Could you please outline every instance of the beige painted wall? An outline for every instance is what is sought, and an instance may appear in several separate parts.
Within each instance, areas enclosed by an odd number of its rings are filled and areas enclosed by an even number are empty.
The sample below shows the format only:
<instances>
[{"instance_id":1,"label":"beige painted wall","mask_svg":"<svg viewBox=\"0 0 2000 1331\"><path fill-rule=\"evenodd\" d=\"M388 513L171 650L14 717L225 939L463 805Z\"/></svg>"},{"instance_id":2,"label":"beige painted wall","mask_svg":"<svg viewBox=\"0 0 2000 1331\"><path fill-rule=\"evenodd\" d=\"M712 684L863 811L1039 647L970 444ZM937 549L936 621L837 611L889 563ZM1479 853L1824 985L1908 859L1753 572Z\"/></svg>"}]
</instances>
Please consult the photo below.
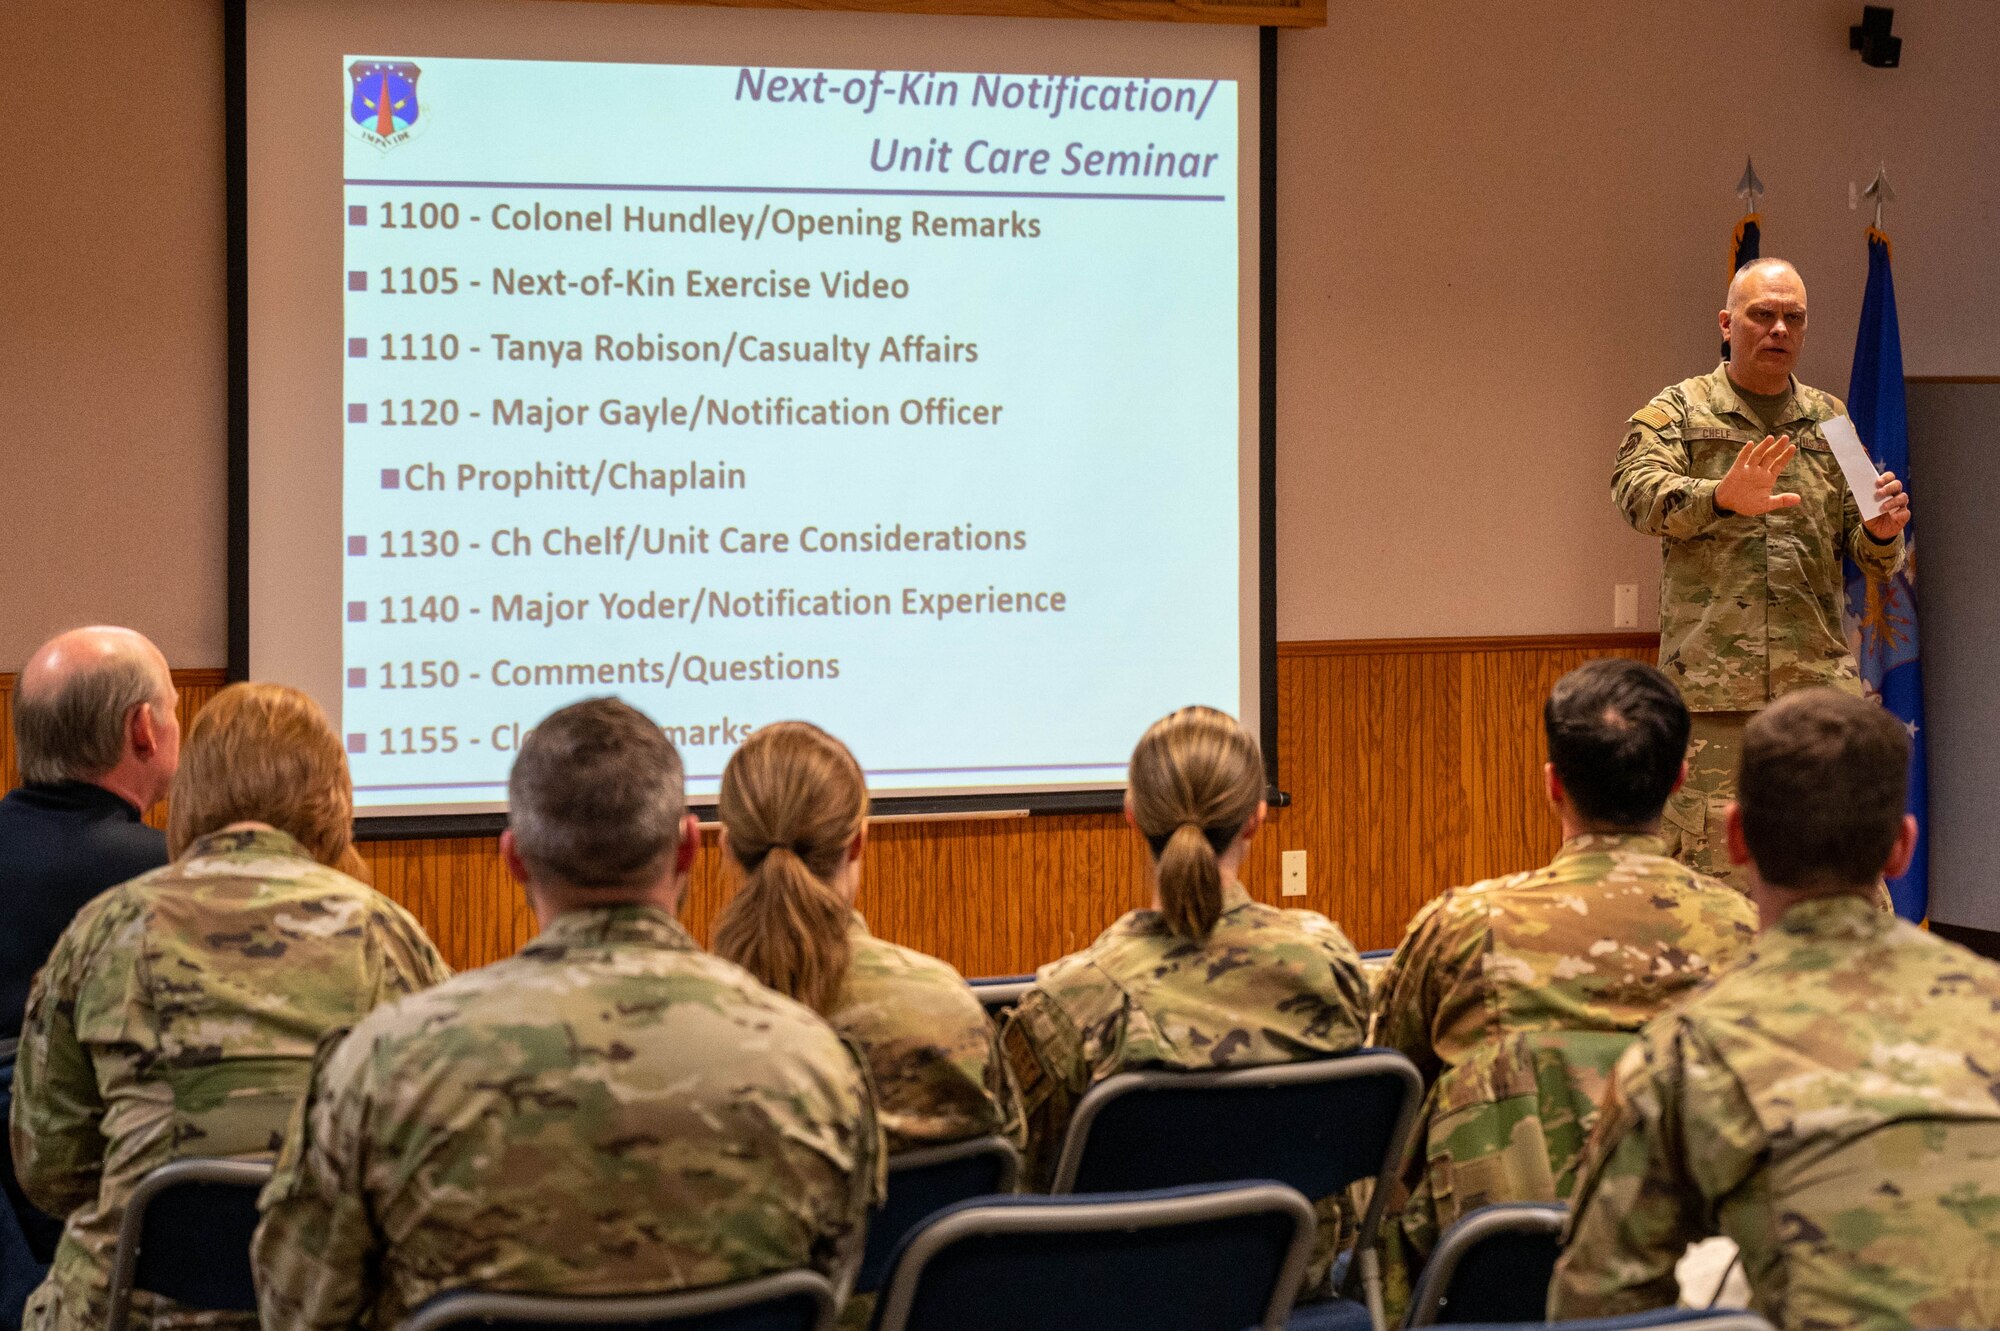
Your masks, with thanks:
<instances>
[{"instance_id":1,"label":"beige painted wall","mask_svg":"<svg viewBox=\"0 0 2000 1331\"><path fill-rule=\"evenodd\" d=\"M1673 3L1332 0L1329 29L1281 37L1280 636L1293 639L1588 631L1609 627L1613 582L1640 582L1650 625L1657 556L1609 510L1604 475L1624 417L1665 381L1710 368L1734 182L1748 150L1768 183L1766 249L1797 258L1813 288L1814 330L1805 376L1837 390L1844 384L1862 271L1859 214L1847 211L1847 189L1885 159L1904 201L1890 215L1910 372L1965 375L2000 370L2000 87L2000 5L1988 0L1907 0L1896 8L1907 57L1902 71L1868 71L1844 47L1850 0L1677 0ZM118 620L145 629L184 667L223 660L224 302L219 4L212 0L17 0L0 9L0 47L16 57L0 90L0 238L0 669L10 669L46 633L81 620Z\"/></svg>"},{"instance_id":2,"label":"beige painted wall","mask_svg":"<svg viewBox=\"0 0 2000 1331\"><path fill-rule=\"evenodd\" d=\"M1736 181L1750 152L1766 185L1764 251L1793 258L1809 283L1813 321L1800 376L1844 394L1865 270L1864 213L1848 211L1847 191L1885 161L1902 201L1888 213L1909 374L2000 372L2000 135L2000 5L1988 0L1906 0L1894 7L1906 61L1898 71L1866 69L1845 42L1862 6L1852 0L1672 0L1668 3L1567 0L1331 0L1329 27L1280 40L1279 637L1289 639L1565 632L1611 628L1613 583L1640 583L1644 627L1656 625L1657 547L1626 528L1608 500L1608 469L1626 417L1666 383L1714 368Z\"/></svg>"}]
</instances>

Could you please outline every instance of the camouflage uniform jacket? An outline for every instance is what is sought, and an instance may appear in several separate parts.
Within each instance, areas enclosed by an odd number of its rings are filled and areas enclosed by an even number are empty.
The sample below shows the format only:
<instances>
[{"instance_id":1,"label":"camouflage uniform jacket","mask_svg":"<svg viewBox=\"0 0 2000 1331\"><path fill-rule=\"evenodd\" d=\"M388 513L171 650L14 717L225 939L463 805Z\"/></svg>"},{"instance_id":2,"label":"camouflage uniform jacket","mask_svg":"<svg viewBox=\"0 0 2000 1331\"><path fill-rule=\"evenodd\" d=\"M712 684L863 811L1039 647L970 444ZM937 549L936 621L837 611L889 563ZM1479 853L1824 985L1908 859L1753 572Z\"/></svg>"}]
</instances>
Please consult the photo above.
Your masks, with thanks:
<instances>
[{"instance_id":1,"label":"camouflage uniform jacket","mask_svg":"<svg viewBox=\"0 0 2000 1331\"><path fill-rule=\"evenodd\" d=\"M1225 882L1222 913L1208 939L1194 943L1173 935L1160 912L1146 908L1125 914L1084 951L1043 967L1006 1026L1002 1042L1020 1090L1029 1130L1028 1180L1047 1185L1074 1105L1092 1084L1121 1071L1144 1068L1203 1070L1316 1058L1353 1050L1364 1042L1370 999L1357 954L1338 926L1314 912L1276 909L1253 901L1237 883Z\"/></svg>"},{"instance_id":2,"label":"camouflage uniform jacket","mask_svg":"<svg viewBox=\"0 0 2000 1331\"><path fill-rule=\"evenodd\" d=\"M1668 388L1632 416L1611 477L1614 499L1636 531L1663 538L1660 668L1676 681L1692 711L1755 711L1777 696L1808 686L1829 684L1859 696L1862 685L1842 628L1844 554L1873 577L1887 577L1902 564L1903 538L1877 543L1862 527L1857 506L1820 428L1824 421L1845 411L1836 397L1793 381L1794 416L1780 425L1800 450L1779 476L1777 490L1801 495L1801 505L1758 516L1718 516L1713 493L1744 445L1764 438L1766 429L1719 368Z\"/></svg>"},{"instance_id":3,"label":"camouflage uniform jacket","mask_svg":"<svg viewBox=\"0 0 2000 1331\"><path fill-rule=\"evenodd\" d=\"M634 903L565 911L518 954L384 1009L324 1048L263 1205L254 1251L264 1325L298 1331L353 1327L392 1328L435 1293L461 1287L571 1295L659 1292L716 1284L807 1265L832 1272L846 1240L882 1193L881 1142L862 1067L824 1020L699 948L664 910Z\"/></svg>"},{"instance_id":4,"label":"camouflage uniform jacket","mask_svg":"<svg viewBox=\"0 0 2000 1331\"><path fill-rule=\"evenodd\" d=\"M1022 1145L1023 1131L1018 1102L998 1050L994 1026L961 975L944 961L872 936L859 913L850 922L851 963L828 1020L867 1060L887 1148L890 1153L995 1133Z\"/></svg>"},{"instance_id":5,"label":"camouflage uniform jacket","mask_svg":"<svg viewBox=\"0 0 2000 1331\"><path fill-rule=\"evenodd\" d=\"M1431 1087L1403 1174L1402 1241L1418 1255L1430 1252L1441 1229L1468 1211L1489 1203L1567 1199L1597 1100L1616 1058L1646 1022L1748 951L1755 934L1756 910L1740 893L1666 858L1657 837L1587 833L1567 840L1549 866L1449 891L1419 910L1380 987L1374 1043L1398 1049L1414 1061Z\"/></svg>"},{"instance_id":6,"label":"camouflage uniform jacket","mask_svg":"<svg viewBox=\"0 0 2000 1331\"><path fill-rule=\"evenodd\" d=\"M34 1204L68 1220L49 1277L31 1299L23 1325L43 1331L102 1326L112 1259L125 1200L144 1174L179 1157L257 1156L273 1152L306 1082L317 1041L384 1002L438 982L450 973L421 928L402 908L365 885L313 861L288 834L269 829L217 833L196 841L177 861L96 896L66 930L32 990L16 1072L12 1127L16 1172ZM133 1327L255 1326L255 1318L178 1311L166 1301L137 1293L132 1308Z\"/></svg>"},{"instance_id":7,"label":"camouflage uniform jacket","mask_svg":"<svg viewBox=\"0 0 2000 1331\"><path fill-rule=\"evenodd\" d=\"M1673 1303L1675 1263L1688 1241L1721 1231L1740 1245L1755 1309L1780 1328L1994 1327L2000 1321L2000 967L1878 911L1864 897L1844 896L1797 903L1760 936L1749 958L1676 1010L1654 1022L1621 1061L1588 1155L1550 1305L1558 1318L1612 1315Z\"/></svg>"}]
</instances>

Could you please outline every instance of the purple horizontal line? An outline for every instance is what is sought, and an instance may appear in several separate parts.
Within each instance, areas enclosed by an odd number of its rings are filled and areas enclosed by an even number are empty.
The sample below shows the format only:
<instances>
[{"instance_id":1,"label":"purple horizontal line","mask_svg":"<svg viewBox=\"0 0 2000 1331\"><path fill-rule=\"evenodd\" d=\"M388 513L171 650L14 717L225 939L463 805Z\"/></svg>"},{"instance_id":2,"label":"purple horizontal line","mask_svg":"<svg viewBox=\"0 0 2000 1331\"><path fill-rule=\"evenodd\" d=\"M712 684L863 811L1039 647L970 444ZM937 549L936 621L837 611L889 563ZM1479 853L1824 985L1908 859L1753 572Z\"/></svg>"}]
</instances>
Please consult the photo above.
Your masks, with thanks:
<instances>
[{"instance_id":1,"label":"purple horizontal line","mask_svg":"<svg viewBox=\"0 0 2000 1331\"><path fill-rule=\"evenodd\" d=\"M1053 199L1166 202L1226 202L1228 196L1040 191L1011 191L884 189L811 187L535 182L497 182L491 181L360 179L348 178L343 184L354 187L387 187L605 191L744 194L785 194L855 196L1023 199Z\"/></svg>"},{"instance_id":2,"label":"purple horizontal line","mask_svg":"<svg viewBox=\"0 0 2000 1331\"><path fill-rule=\"evenodd\" d=\"M864 776L887 776L961 774L991 772L1054 771L1117 769L1123 762L1099 763L1048 763L1001 766L892 769L865 769ZM508 783L502 781L356 785L356 792L374 792L465 789L504 789ZM690 774L684 778L690 782L720 780L720 774Z\"/></svg>"}]
</instances>

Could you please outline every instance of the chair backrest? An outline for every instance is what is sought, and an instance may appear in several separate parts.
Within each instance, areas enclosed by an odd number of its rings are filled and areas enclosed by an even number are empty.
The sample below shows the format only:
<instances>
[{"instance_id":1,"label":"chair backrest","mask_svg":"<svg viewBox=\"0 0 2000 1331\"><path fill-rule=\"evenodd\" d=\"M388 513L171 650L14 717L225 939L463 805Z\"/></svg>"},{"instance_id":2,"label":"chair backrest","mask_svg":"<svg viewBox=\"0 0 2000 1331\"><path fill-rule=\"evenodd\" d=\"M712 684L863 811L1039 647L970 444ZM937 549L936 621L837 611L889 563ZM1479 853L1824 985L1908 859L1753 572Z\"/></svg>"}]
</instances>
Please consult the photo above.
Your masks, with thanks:
<instances>
[{"instance_id":1,"label":"chair backrest","mask_svg":"<svg viewBox=\"0 0 2000 1331\"><path fill-rule=\"evenodd\" d=\"M999 1024L1033 985L1035 976L1027 975L972 979L968 983L991 1020Z\"/></svg>"},{"instance_id":2,"label":"chair backrest","mask_svg":"<svg viewBox=\"0 0 2000 1331\"><path fill-rule=\"evenodd\" d=\"M908 1236L895 1256L879 1297L874 1331L1015 1331L1027 1326L1086 1327L1094 1331L1241 1331L1249 1326L1275 1331L1283 1325L1309 1258L1314 1229L1312 1206L1295 1190L1270 1181L1232 1186L1175 1189L1144 1194L990 1198L949 1207Z\"/></svg>"},{"instance_id":3,"label":"chair backrest","mask_svg":"<svg viewBox=\"0 0 2000 1331\"><path fill-rule=\"evenodd\" d=\"M190 1308L220 1311L254 1311L258 1308L249 1247L258 1220L257 1197L272 1174L271 1164L235 1160L192 1158L171 1162L150 1172L135 1187L125 1207L111 1274L106 1331L124 1331L133 1289L158 1294Z\"/></svg>"},{"instance_id":4,"label":"chair backrest","mask_svg":"<svg viewBox=\"0 0 2000 1331\"><path fill-rule=\"evenodd\" d=\"M1550 1331L1551 1327L1564 1331L1635 1331L1656 1326L1685 1325L1703 1331L1775 1331L1770 1323L1757 1314L1740 1310L1704 1310L1670 1307L1645 1312L1614 1317L1568 1320L1552 1324L1539 1317L1530 1322L1467 1323L1460 1326L1460 1331Z\"/></svg>"},{"instance_id":5,"label":"chair backrest","mask_svg":"<svg viewBox=\"0 0 2000 1331\"><path fill-rule=\"evenodd\" d=\"M1386 1179L1399 1164L1422 1098L1422 1079L1409 1060L1392 1050L1366 1049L1333 1058L1208 1072L1159 1070L1119 1073L1093 1086L1078 1103L1064 1139L1050 1191L1124 1191L1259 1178L1276 1179L1313 1198L1329 1196L1362 1179ZM1373 1234L1364 1222L1363 1239Z\"/></svg>"},{"instance_id":6,"label":"chair backrest","mask_svg":"<svg viewBox=\"0 0 2000 1331\"><path fill-rule=\"evenodd\" d=\"M398 1331L442 1331L446 1328L478 1328L482 1331L588 1331L591 1327L607 1331L832 1331L838 1308L832 1284L822 1274L807 1270L792 1270L725 1285L656 1295L581 1297L514 1294L471 1290L446 1292L433 1298L403 1322Z\"/></svg>"},{"instance_id":7,"label":"chair backrest","mask_svg":"<svg viewBox=\"0 0 2000 1331\"><path fill-rule=\"evenodd\" d=\"M1568 1207L1557 1203L1518 1203L1486 1206L1461 1217L1443 1232L1411 1295L1404 1326L1420 1327L1444 1323L1532 1322L1543 1319Z\"/></svg>"},{"instance_id":8,"label":"chair backrest","mask_svg":"<svg viewBox=\"0 0 2000 1331\"><path fill-rule=\"evenodd\" d=\"M991 1135L893 1154L887 1162L887 1192L884 1206L870 1217L864 1252L854 1281L853 1293L865 1294L879 1289L890 1259L903 1237L936 1211L968 1199L1012 1192L1019 1174L1019 1154L1003 1136Z\"/></svg>"}]
</instances>

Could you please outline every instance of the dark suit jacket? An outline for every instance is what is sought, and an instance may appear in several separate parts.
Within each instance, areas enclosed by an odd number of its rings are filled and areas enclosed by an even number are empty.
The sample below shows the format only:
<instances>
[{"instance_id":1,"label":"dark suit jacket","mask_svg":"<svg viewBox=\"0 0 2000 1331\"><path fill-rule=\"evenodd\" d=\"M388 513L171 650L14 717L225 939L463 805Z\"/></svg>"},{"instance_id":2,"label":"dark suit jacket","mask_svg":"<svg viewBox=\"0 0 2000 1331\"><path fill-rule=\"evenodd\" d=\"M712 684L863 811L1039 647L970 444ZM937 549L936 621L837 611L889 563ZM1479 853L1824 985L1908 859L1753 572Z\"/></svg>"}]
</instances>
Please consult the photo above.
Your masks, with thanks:
<instances>
[{"instance_id":1,"label":"dark suit jacket","mask_svg":"<svg viewBox=\"0 0 2000 1331\"><path fill-rule=\"evenodd\" d=\"M49 957L58 938L83 905L105 889L167 863L164 834L141 823L140 812L121 797L91 783L73 782L21 786L0 799L0 1038L18 1037L33 976Z\"/></svg>"}]
</instances>

